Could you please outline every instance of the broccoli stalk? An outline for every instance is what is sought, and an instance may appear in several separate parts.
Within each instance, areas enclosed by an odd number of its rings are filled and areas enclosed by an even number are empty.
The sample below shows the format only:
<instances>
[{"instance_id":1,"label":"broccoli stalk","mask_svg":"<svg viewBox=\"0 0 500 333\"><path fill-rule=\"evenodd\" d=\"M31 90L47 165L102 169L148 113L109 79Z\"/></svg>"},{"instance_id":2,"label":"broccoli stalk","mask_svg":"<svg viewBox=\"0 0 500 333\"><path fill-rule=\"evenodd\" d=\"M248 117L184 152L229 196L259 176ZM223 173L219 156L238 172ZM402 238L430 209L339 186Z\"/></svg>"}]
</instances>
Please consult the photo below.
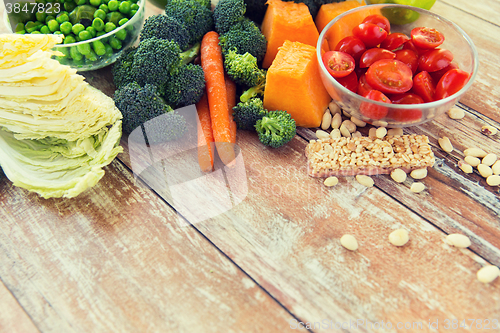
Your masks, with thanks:
<instances>
[{"instance_id":1,"label":"broccoli stalk","mask_svg":"<svg viewBox=\"0 0 500 333\"><path fill-rule=\"evenodd\" d=\"M232 80L241 85L245 85L249 87L255 86L265 79L266 74L264 70L260 69L257 64L257 60L254 56L249 53L242 54L238 54L235 49L230 49L227 55L225 54L224 66L228 75L230 76Z\"/></svg>"},{"instance_id":2,"label":"broccoli stalk","mask_svg":"<svg viewBox=\"0 0 500 333\"><path fill-rule=\"evenodd\" d=\"M198 55L200 51L201 45L200 41L199 42L195 44L190 48L183 52L179 55L181 59L181 65L185 65L193 61Z\"/></svg>"},{"instance_id":3,"label":"broccoli stalk","mask_svg":"<svg viewBox=\"0 0 500 333\"><path fill-rule=\"evenodd\" d=\"M252 98L253 98L260 95L260 96L264 94L266 82L266 77L264 76L256 85L244 91L240 97L240 102L245 102Z\"/></svg>"},{"instance_id":4,"label":"broccoli stalk","mask_svg":"<svg viewBox=\"0 0 500 333\"><path fill-rule=\"evenodd\" d=\"M262 100L259 98L253 98L245 102L241 102L236 105L233 109L233 118L236 124L238 129L249 130L255 130L255 124L266 115L268 111L264 109Z\"/></svg>"},{"instance_id":5,"label":"broccoli stalk","mask_svg":"<svg viewBox=\"0 0 500 333\"><path fill-rule=\"evenodd\" d=\"M290 114L285 111L277 110L279 111L270 111L261 119L257 121L255 127L260 141L265 145L275 148L280 147L292 140L296 133L296 124L294 119L292 119Z\"/></svg>"}]
</instances>

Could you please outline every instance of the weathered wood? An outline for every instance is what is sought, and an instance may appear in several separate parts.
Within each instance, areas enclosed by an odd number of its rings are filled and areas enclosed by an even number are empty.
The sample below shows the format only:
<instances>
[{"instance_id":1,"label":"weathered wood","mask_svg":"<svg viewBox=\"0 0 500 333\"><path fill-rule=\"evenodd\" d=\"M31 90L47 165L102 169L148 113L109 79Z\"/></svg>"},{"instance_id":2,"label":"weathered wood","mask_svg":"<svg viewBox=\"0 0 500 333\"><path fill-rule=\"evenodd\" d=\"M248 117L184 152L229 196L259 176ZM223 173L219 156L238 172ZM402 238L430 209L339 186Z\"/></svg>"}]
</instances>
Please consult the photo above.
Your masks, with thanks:
<instances>
[{"instance_id":1,"label":"weathered wood","mask_svg":"<svg viewBox=\"0 0 500 333\"><path fill-rule=\"evenodd\" d=\"M17 301L1 281L0 282L0 332L21 333L26 333L39 332L27 314L20 306Z\"/></svg>"}]
</instances>

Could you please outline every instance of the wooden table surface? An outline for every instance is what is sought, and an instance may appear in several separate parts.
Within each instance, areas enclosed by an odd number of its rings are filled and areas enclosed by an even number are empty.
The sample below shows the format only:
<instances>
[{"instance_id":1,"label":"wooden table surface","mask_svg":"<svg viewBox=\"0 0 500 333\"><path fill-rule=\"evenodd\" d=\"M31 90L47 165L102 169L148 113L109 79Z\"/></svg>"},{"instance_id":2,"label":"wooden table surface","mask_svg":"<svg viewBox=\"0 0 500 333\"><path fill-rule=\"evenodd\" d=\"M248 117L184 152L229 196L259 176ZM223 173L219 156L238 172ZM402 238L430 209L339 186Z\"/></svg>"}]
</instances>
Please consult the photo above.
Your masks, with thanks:
<instances>
[{"instance_id":1,"label":"wooden table surface","mask_svg":"<svg viewBox=\"0 0 500 333\"><path fill-rule=\"evenodd\" d=\"M500 279L486 285L477 281L476 272L484 265L500 265L500 188L488 186L479 173L465 174L456 166L466 148L475 147L500 155L500 136L487 137L479 131L485 123L500 129L500 1L438 0L431 10L457 23L471 37L479 52L479 72L472 87L462 98L458 106L466 111L465 119L452 120L445 114L423 125L405 129L405 133L428 134L437 162L423 181L427 189L418 195L409 191L411 179L399 185L386 176L375 176L375 187L365 189L351 177L342 178L338 186L330 188L305 173L304 148L315 131L303 129L285 148L275 150L262 147L254 133L239 131L237 142L244 160L248 195L231 209L216 216L188 226L175 210L175 200L164 185L149 189L136 180L132 171L127 138L121 139L126 151L105 169L106 175L96 186L75 199L44 199L14 186L4 177L0 184L0 332L287 332L299 329L317 332L480 332L484 329L500 330ZM110 95L115 91L108 68L84 74L90 83ZM469 249L462 250L446 245L445 236L451 233L466 234L473 241ZM400 249L387 241L388 234L397 227L409 230L410 242ZM341 247L339 239L345 233L355 234L360 246L355 253ZM455 150L448 154L440 149L436 139L443 136L450 137ZM149 15L158 10L148 8Z\"/></svg>"}]
</instances>

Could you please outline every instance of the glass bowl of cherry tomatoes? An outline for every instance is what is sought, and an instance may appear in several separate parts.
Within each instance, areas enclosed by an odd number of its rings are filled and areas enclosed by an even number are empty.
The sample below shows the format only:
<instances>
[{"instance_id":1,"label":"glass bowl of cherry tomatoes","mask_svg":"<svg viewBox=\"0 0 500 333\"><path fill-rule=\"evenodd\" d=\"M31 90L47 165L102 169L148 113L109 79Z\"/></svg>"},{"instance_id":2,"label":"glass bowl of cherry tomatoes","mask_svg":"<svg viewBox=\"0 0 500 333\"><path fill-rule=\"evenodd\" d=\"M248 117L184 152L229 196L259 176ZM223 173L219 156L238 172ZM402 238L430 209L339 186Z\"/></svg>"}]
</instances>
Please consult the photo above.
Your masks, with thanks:
<instances>
[{"instance_id":1,"label":"glass bowl of cherry tomatoes","mask_svg":"<svg viewBox=\"0 0 500 333\"><path fill-rule=\"evenodd\" d=\"M355 8L338 16L323 29L317 42L317 54L321 78L329 94L344 111L359 119L377 126L396 127L414 126L430 120L449 110L472 85L478 70L478 54L473 42L460 27L443 17L427 10L409 6L394 4L373 4ZM402 15L413 16L412 22L403 22L398 18Z\"/></svg>"}]
</instances>

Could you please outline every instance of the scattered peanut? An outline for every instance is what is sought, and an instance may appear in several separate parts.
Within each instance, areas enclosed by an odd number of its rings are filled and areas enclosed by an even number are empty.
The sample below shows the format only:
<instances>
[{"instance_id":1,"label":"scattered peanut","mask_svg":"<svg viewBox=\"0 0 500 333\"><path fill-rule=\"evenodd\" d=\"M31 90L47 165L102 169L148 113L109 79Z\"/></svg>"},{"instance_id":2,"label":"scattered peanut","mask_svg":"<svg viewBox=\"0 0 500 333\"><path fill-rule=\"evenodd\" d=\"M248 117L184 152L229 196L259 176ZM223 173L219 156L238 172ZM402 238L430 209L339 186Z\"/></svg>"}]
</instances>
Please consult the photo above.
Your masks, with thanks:
<instances>
[{"instance_id":1,"label":"scattered peanut","mask_svg":"<svg viewBox=\"0 0 500 333\"><path fill-rule=\"evenodd\" d=\"M342 121L342 118L340 113L335 113L332 118L331 127L334 129L339 129L341 125Z\"/></svg>"},{"instance_id":2,"label":"scattered peanut","mask_svg":"<svg viewBox=\"0 0 500 333\"><path fill-rule=\"evenodd\" d=\"M345 234L340 238L340 242L343 247L347 249L352 251L356 251L358 248L358 243L355 237L349 234Z\"/></svg>"},{"instance_id":3,"label":"scattered peanut","mask_svg":"<svg viewBox=\"0 0 500 333\"><path fill-rule=\"evenodd\" d=\"M481 163L486 165L488 166L492 166L497 160L497 155L492 153L489 154L488 154L482 159Z\"/></svg>"},{"instance_id":4,"label":"scattered peanut","mask_svg":"<svg viewBox=\"0 0 500 333\"><path fill-rule=\"evenodd\" d=\"M360 127L364 127L366 126L366 122L363 121L355 117L351 117L351 122L353 122L356 126Z\"/></svg>"},{"instance_id":5,"label":"scattered peanut","mask_svg":"<svg viewBox=\"0 0 500 333\"><path fill-rule=\"evenodd\" d=\"M345 110L342 110L343 115L348 118L352 118L351 117L350 113Z\"/></svg>"},{"instance_id":6,"label":"scattered peanut","mask_svg":"<svg viewBox=\"0 0 500 333\"><path fill-rule=\"evenodd\" d=\"M376 130L378 130L374 127L371 127L369 130L368 136L371 138L375 138L376 136Z\"/></svg>"},{"instance_id":7,"label":"scattered peanut","mask_svg":"<svg viewBox=\"0 0 500 333\"><path fill-rule=\"evenodd\" d=\"M341 138L341 134L339 129L333 129L330 133L330 137L333 139L337 138Z\"/></svg>"},{"instance_id":8,"label":"scattered peanut","mask_svg":"<svg viewBox=\"0 0 500 333\"><path fill-rule=\"evenodd\" d=\"M497 134L498 130L494 127L489 125L486 125L481 128L481 133L486 135L491 136Z\"/></svg>"},{"instance_id":9,"label":"scattered peanut","mask_svg":"<svg viewBox=\"0 0 500 333\"><path fill-rule=\"evenodd\" d=\"M377 138L383 138L385 137L387 133L387 129L384 127L380 127L378 128L377 128L375 133Z\"/></svg>"},{"instance_id":10,"label":"scattered peanut","mask_svg":"<svg viewBox=\"0 0 500 333\"><path fill-rule=\"evenodd\" d=\"M449 234L446 238L446 242L450 245L460 248L465 248L470 247L471 243L470 239L466 236L462 234L459 234L455 233L453 234Z\"/></svg>"},{"instance_id":11,"label":"scattered peanut","mask_svg":"<svg viewBox=\"0 0 500 333\"><path fill-rule=\"evenodd\" d=\"M491 186L500 186L500 175L491 175L486 178L486 180L487 184Z\"/></svg>"},{"instance_id":12,"label":"scattered peanut","mask_svg":"<svg viewBox=\"0 0 500 333\"><path fill-rule=\"evenodd\" d=\"M374 182L372 178L368 176L364 175L356 175L356 179L358 183L366 187L372 187L374 184Z\"/></svg>"},{"instance_id":13,"label":"scattered peanut","mask_svg":"<svg viewBox=\"0 0 500 333\"><path fill-rule=\"evenodd\" d=\"M333 176L329 177L324 180L324 185L330 187L337 185L339 181L337 177Z\"/></svg>"},{"instance_id":14,"label":"scattered peanut","mask_svg":"<svg viewBox=\"0 0 500 333\"><path fill-rule=\"evenodd\" d=\"M380 127L387 127L388 125L388 123L384 121L378 120L377 120L373 122L373 126Z\"/></svg>"},{"instance_id":15,"label":"scattered peanut","mask_svg":"<svg viewBox=\"0 0 500 333\"><path fill-rule=\"evenodd\" d=\"M427 168L419 168L421 169L416 169L411 172L410 175L413 179L422 179L426 177L427 175Z\"/></svg>"},{"instance_id":16,"label":"scattered peanut","mask_svg":"<svg viewBox=\"0 0 500 333\"><path fill-rule=\"evenodd\" d=\"M460 160L458 163L459 168L463 171L463 172L468 174L473 173L473 169L471 165L464 162Z\"/></svg>"},{"instance_id":17,"label":"scattered peanut","mask_svg":"<svg viewBox=\"0 0 500 333\"><path fill-rule=\"evenodd\" d=\"M357 138L362 137L362 135L359 131L355 131L357 132L352 133L351 137L353 138Z\"/></svg>"},{"instance_id":18,"label":"scattered peanut","mask_svg":"<svg viewBox=\"0 0 500 333\"><path fill-rule=\"evenodd\" d=\"M341 110L339 106L333 101L331 101L328 106L329 109L331 114L334 115L338 113L341 113Z\"/></svg>"},{"instance_id":19,"label":"scattered peanut","mask_svg":"<svg viewBox=\"0 0 500 333\"><path fill-rule=\"evenodd\" d=\"M340 131L343 137L351 138L349 137L351 137L351 133L347 128L343 122L340 127Z\"/></svg>"},{"instance_id":20,"label":"scattered peanut","mask_svg":"<svg viewBox=\"0 0 500 333\"><path fill-rule=\"evenodd\" d=\"M398 183L401 183L405 181L407 177L407 175L405 171L399 168L397 168L392 171L390 175L393 180Z\"/></svg>"},{"instance_id":21,"label":"scattered peanut","mask_svg":"<svg viewBox=\"0 0 500 333\"><path fill-rule=\"evenodd\" d=\"M425 185L423 183L419 182L415 182L411 185L410 190L415 193L419 193L425 190Z\"/></svg>"},{"instance_id":22,"label":"scattered peanut","mask_svg":"<svg viewBox=\"0 0 500 333\"><path fill-rule=\"evenodd\" d=\"M449 153L453 151L453 147L448 137L444 136L443 138L439 138L438 141L438 142L441 147L445 152Z\"/></svg>"},{"instance_id":23,"label":"scattered peanut","mask_svg":"<svg viewBox=\"0 0 500 333\"><path fill-rule=\"evenodd\" d=\"M344 120L342 124L347 128L350 133L354 133L356 130L356 126L352 121L348 120Z\"/></svg>"},{"instance_id":24,"label":"scattered peanut","mask_svg":"<svg viewBox=\"0 0 500 333\"><path fill-rule=\"evenodd\" d=\"M316 133L316 137L319 139L323 139L330 138L330 134L328 132L321 130L317 130Z\"/></svg>"},{"instance_id":25,"label":"scattered peanut","mask_svg":"<svg viewBox=\"0 0 500 333\"><path fill-rule=\"evenodd\" d=\"M469 148L465 150L464 151L464 155L469 156L471 156L481 158L485 157L487 154L485 151L479 148Z\"/></svg>"},{"instance_id":26,"label":"scattered peanut","mask_svg":"<svg viewBox=\"0 0 500 333\"><path fill-rule=\"evenodd\" d=\"M480 269L477 273L477 278L480 282L485 283L489 283L495 280L500 274L500 270L497 266L489 265L490 266L485 266Z\"/></svg>"},{"instance_id":27,"label":"scattered peanut","mask_svg":"<svg viewBox=\"0 0 500 333\"><path fill-rule=\"evenodd\" d=\"M409 240L409 238L408 231L404 229L399 229L390 233L389 238L389 242L394 245L397 246L404 246Z\"/></svg>"},{"instance_id":28,"label":"scattered peanut","mask_svg":"<svg viewBox=\"0 0 500 333\"><path fill-rule=\"evenodd\" d=\"M452 119L460 119L464 118L465 114L465 113L462 109L457 107L454 107L447 111L449 117Z\"/></svg>"},{"instance_id":29,"label":"scattered peanut","mask_svg":"<svg viewBox=\"0 0 500 333\"><path fill-rule=\"evenodd\" d=\"M464 161L470 165L474 167L477 167L481 162L481 160L479 158L471 156L465 156Z\"/></svg>"},{"instance_id":30,"label":"scattered peanut","mask_svg":"<svg viewBox=\"0 0 500 333\"><path fill-rule=\"evenodd\" d=\"M397 136L395 135L402 136L403 134L403 129L401 128L392 128L388 130L387 135L390 136Z\"/></svg>"},{"instance_id":31,"label":"scattered peanut","mask_svg":"<svg viewBox=\"0 0 500 333\"><path fill-rule=\"evenodd\" d=\"M495 175L499 175L500 173L500 160L499 160L496 162L491 166L493 174Z\"/></svg>"},{"instance_id":32,"label":"scattered peanut","mask_svg":"<svg viewBox=\"0 0 500 333\"><path fill-rule=\"evenodd\" d=\"M486 178L492 175L493 173L491 167L488 166L484 164L479 164L477 167L477 168L479 172L482 177Z\"/></svg>"},{"instance_id":33,"label":"scattered peanut","mask_svg":"<svg viewBox=\"0 0 500 333\"><path fill-rule=\"evenodd\" d=\"M332 116L330 112L328 110L324 113L321 124L321 128L322 130L326 130L330 128L332 120Z\"/></svg>"}]
</instances>

